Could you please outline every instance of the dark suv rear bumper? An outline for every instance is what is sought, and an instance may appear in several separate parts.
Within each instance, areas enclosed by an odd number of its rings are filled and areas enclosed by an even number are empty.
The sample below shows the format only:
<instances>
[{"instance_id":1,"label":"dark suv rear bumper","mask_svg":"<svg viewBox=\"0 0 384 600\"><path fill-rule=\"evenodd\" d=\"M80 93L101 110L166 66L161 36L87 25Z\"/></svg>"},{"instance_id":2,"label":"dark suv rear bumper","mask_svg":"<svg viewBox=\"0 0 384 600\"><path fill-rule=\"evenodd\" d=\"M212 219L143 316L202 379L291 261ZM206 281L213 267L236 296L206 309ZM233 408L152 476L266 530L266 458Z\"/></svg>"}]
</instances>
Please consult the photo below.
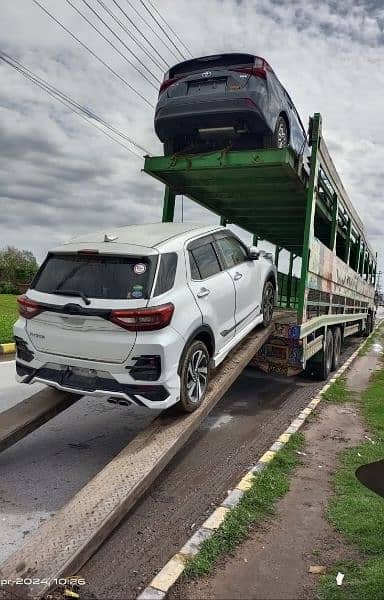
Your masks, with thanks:
<instances>
[{"instance_id":1,"label":"dark suv rear bumper","mask_svg":"<svg viewBox=\"0 0 384 600\"><path fill-rule=\"evenodd\" d=\"M172 139L177 136L197 133L199 129L236 126L242 124L246 124L250 132L260 134L267 133L269 128L262 114L255 103L250 98L230 98L232 99L198 101L189 99L175 100L170 99L163 107L159 107L155 116L155 131L162 142L168 139Z\"/></svg>"}]
</instances>

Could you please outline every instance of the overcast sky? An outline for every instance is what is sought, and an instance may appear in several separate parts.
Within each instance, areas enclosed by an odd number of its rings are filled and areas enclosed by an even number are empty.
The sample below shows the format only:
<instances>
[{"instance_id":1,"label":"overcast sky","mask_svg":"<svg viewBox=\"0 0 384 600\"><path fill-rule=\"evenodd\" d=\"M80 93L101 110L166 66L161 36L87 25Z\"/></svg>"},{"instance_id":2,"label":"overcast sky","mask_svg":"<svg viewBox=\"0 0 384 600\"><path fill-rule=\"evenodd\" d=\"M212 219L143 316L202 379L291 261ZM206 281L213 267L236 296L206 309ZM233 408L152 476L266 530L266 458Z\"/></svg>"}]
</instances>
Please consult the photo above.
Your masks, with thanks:
<instances>
[{"instance_id":1,"label":"overcast sky","mask_svg":"<svg viewBox=\"0 0 384 600\"><path fill-rule=\"evenodd\" d=\"M290 93L305 125L313 112L322 112L325 138L349 195L365 223L372 246L379 252L380 267L384 268L384 204L383 200L384 166L384 9L383 0L338 1L298 0L157 0L156 5L195 56L232 51L250 52L266 58ZM162 186L141 172L142 160L131 154L52 99L8 66L0 63L0 193L1 247L9 244L32 250L40 261L49 248L79 233L129 224L161 220ZM30 0L2 0L0 48L129 135L153 154L161 153L162 148L153 131L153 110L55 24ZM61 21L152 103L156 104L157 92L62 0L39 0ZM178 62L134 13L127 0L118 0L118 4L126 11L170 64ZM217 222L217 218L186 201L184 205L185 220ZM161 72L144 53L135 47L134 54L161 78ZM97 20L81 0L71 0L96 24ZM87 0L108 22L113 23L96 0ZM123 19L113 0L104 0L107 6ZM129 0L149 20L140 0ZM127 45L135 45L119 30ZM176 217L180 220L180 206L178 202ZM106 35L119 44L105 29ZM136 31L125 21L130 31Z\"/></svg>"}]
</instances>

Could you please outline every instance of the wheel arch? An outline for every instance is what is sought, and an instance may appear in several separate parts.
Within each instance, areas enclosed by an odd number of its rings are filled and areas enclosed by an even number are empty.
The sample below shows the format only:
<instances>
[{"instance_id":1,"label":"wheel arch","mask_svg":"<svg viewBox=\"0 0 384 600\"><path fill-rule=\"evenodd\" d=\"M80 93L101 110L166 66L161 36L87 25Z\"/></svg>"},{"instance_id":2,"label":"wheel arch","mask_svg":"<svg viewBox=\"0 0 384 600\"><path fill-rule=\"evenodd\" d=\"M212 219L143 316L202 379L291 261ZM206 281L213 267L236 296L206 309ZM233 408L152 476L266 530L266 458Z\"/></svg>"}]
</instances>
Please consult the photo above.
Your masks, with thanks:
<instances>
[{"instance_id":1,"label":"wheel arch","mask_svg":"<svg viewBox=\"0 0 384 600\"><path fill-rule=\"evenodd\" d=\"M213 332L211 328L207 325L202 325L193 331L193 332L188 338L185 343L183 351L180 360L178 370L178 374L180 371L180 367L182 360L181 360L191 343L197 340L202 341L207 347L210 358L214 357L215 351L215 341Z\"/></svg>"}]
</instances>

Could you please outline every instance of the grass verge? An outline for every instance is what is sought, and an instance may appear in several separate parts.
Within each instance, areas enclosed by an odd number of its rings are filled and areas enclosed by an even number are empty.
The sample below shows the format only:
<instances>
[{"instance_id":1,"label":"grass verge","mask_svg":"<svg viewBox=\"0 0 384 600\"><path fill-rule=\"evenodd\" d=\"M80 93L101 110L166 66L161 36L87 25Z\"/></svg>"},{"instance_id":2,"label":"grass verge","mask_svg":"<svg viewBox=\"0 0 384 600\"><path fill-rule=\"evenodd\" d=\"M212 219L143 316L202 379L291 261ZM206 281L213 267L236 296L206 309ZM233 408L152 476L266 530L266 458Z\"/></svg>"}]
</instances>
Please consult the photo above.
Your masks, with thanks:
<instances>
[{"instance_id":1,"label":"grass verge","mask_svg":"<svg viewBox=\"0 0 384 600\"><path fill-rule=\"evenodd\" d=\"M290 439L283 449L277 453L272 462L260 473L255 476L252 486L244 495L238 505L228 513L224 521L212 537L204 542L198 554L188 562L184 573L186 577L194 578L209 574L220 556L232 552L247 535L252 525L258 524L266 518L274 514L276 501L288 491L290 483L290 474L300 461L300 457L296 452L304 446L304 437L300 432L292 435Z\"/></svg>"},{"instance_id":2,"label":"grass verge","mask_svg":"<svg viewBox=\"0 0 384 600\"><path fill-rule=\"evenodd\" d=\"M0 343L5 343L13 341L13 326L18 317L17 308L16 295L4 294L0 294Z\"/></svg>"},{"instance_id":3,"label":"grass verge","mask_svg":"<svg viewBox=\"0 0 384 600\"><path fill-rule=\"evenodd\" d=\"M329 506L327 516L337 531L341 532L346 539L360 548L364 557L362 564L344 563L336 565L332 573L321 578L319 589L320 600L384 599L384 500L359 483L354 474L358 466L384 458L384 412L383 408L384 386L384 369L375 372L367 389L363 394L359 406L370 431L367 441L342 453L340 469L336 473L334 479L335 495ZM334 578L338 570L345 574L343 585L338 587Z\"/></svg>"},{"instance_id":4,"label":"grass verge","mask_svg":"<svg viewBox=\"0 0 384 600\"><path fill-rule=\"evenodd\" d=\"M346 385L346 381L344 377L339 377L335 382L331 384L329 388L321 395L322 399L326 401L331 403L340 404L345 402L351 399L351 391L347 389Z\"/></svg>"}]
</instances>

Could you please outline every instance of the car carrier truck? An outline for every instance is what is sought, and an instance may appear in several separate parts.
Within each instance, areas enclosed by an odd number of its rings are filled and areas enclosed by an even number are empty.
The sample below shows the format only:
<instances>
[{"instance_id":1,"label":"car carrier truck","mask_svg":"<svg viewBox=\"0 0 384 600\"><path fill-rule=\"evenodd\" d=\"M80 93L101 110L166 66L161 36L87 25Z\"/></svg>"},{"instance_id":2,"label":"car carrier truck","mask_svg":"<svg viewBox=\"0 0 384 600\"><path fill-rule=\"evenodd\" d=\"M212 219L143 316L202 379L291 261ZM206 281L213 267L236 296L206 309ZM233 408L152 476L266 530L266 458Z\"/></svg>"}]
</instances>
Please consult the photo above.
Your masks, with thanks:
<instances>
[{"instance_id":1,"label":"car carrier truck","mask_svg":"<svg viewBox=\"0 0 384 600\"><path fill-rule=\"evenodd\" d=\"M163 222L173 222L176 195L182 194L217 214L223 224L235 224L253 235L255 245L260 238L276 245L275 262L277 268L280 251L285 248L289 253L289 273L278 272L278 305L284 309L274 321L274 331L252 360L253 364L270 373L293 375L304 370L321 379L325 379L338 366L342 343L350 335L369 335L373 328L376 310L375 301L376 267L377 258L367 240L363 224L351 202L336 170L322 135L322 116L317 113L309 120L308 139L309 152L298 155L290 148L231 151L227 149L203 154L145 157L144 171L164 183L166 187L163 208ZM294 260L302 261L300 278L293 275Z\"/></svg>"}]
</instances>

